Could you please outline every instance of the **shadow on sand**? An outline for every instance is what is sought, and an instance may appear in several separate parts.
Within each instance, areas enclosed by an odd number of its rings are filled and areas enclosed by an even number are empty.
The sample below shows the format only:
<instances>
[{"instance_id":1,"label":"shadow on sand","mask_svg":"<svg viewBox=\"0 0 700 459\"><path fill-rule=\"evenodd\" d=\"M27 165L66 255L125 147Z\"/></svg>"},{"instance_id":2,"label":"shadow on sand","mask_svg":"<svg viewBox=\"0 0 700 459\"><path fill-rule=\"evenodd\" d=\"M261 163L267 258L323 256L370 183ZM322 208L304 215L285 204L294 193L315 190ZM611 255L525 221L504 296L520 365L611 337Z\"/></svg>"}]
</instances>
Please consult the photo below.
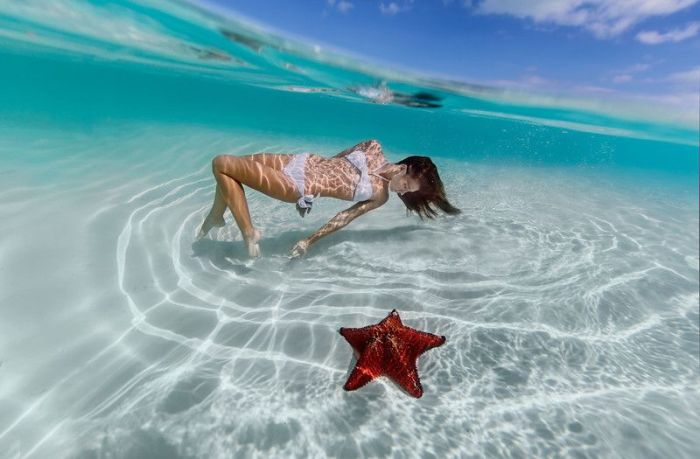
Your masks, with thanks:
<instances>
[{"instance_id":1,"label":"shadow on sand","mask_svg":"<svg viewBox=\"0 0 700 459\"><path fill-rule=\"evenodd\" d=\"M372 242L397 241L407 235L417 231L424 231L430 227L419 225L409 225L396 228L382 229L343 230L322 239L312 246L305 258L313 257L316 253L322 253L331 247L344 242L355 242L359 243ZM192 243L192 256L207 258L217 267L221 269L234 270L240 273L251 271L243 265L232 264L233 261L244 262L250 259L242 241L220 241L206 238ZM260 241L263 257L277 256L282 257L287 257L295 243L309 235L309 231L289 231L272 238L264 238Z\"/></svg>"}]
</instances>

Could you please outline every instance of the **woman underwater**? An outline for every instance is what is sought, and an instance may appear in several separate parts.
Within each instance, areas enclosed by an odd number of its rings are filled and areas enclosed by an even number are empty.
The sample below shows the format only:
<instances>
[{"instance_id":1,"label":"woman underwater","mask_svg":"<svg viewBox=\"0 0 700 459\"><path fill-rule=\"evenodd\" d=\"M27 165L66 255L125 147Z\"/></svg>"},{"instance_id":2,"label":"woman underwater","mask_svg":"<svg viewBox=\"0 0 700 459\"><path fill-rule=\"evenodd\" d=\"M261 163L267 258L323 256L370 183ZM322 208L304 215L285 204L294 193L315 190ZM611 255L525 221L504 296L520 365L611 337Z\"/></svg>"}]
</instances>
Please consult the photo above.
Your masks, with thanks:
<instances>
[{"instance_id":1,"label":"woman underwater","mask_svg":"<svg viewBox=\"0 0 700 459\"><path fill-rule=\"evenodd\" d=\"M252 225L243 185L247 186L278 200L295 204L302 217L311 210L313 200L319 197L328 197L357 202L353 206L340 212L310 236L297 242L290 255L294 258L304 255L310 246L319 239L345 226L357 217L381 206L388 201L389 191L397 192L409 211L415 212L422 218L433 218L438 214L431 204L448 214L456 214L461 211L449 203L435 165L428 157L410 156L393 165L385 158L380 144L375 140L368 140L352 147L330 158L308 153L296 154L284 154L262 153L244 156L219 155L212 160L213 174L217 183L213 205L200 230L198 238L204 237L212 227L224 226L224 211L229 207L241 232L250 257L260 257L259 241L262 234Z\"/></svg>"}]
</instances>

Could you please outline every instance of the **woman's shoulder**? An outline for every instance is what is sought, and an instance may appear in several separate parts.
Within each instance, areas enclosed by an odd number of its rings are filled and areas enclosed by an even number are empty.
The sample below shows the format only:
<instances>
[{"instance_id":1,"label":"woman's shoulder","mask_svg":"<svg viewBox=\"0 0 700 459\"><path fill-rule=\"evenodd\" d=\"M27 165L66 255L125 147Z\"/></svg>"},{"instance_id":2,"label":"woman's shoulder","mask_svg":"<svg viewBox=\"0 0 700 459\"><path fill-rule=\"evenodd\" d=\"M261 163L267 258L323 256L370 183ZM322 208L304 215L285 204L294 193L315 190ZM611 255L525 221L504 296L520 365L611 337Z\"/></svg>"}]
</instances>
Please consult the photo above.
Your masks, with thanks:
<instances>
[{"instance_id":1,"label":"woman's shoulder","mask_svg":"<svg viewBox=\"0 0 700 459\"><path fill-rule=\"evenodd\" d=\"M389 162L385 156L381 144L376 140L367 140L369 141L363 142L364 146L363 150L365 153L366 160L369 171L375 170L383 166Z\"/></svg>"}]
</instances>

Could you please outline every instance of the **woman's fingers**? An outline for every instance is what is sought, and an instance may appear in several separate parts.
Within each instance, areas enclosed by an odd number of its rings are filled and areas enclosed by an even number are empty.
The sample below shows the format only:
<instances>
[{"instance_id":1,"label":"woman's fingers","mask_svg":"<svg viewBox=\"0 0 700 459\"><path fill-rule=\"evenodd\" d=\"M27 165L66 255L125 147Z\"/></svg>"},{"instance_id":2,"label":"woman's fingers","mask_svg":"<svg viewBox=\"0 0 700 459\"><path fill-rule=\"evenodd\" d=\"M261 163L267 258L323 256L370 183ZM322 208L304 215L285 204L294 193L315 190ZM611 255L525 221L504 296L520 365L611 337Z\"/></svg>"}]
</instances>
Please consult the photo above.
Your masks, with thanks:
<instances>
[{"instance_id":1,"label":"woman's fingers","mask_svg":"<svg viewBox=\"0 0 700 459\"><path fill-rule=\"evenodd\" d=\"M303 256L306 252L308 248L309 244L306 240L302 240L298 242L297 242L293 248L290 254L291 259L292 258L299 258Z\"/></svg>"}]
</instances>

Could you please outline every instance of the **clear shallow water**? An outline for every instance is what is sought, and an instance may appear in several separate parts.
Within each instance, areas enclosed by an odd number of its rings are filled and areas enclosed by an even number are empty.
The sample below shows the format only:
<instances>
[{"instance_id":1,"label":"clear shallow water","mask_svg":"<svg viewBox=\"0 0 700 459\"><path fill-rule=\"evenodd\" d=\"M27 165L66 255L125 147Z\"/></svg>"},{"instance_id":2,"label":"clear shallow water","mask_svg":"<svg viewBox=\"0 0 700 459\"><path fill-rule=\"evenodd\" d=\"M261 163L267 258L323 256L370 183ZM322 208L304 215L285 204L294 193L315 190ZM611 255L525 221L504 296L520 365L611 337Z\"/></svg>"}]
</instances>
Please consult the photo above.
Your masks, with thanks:
<instances>
[{"instance_id":1,"label":"clear shallow water","mask_svg":"<svg viewBox=\"0 0 700 459\"><path fill-rule=\"evenodd\" d=\"M409 94L427 91L440 97L438 108L415 108L396 102L374 103L366 98L380 77L339 67L340 59L280 41L238 23L226 22L226 29L270 44L241 46L222 35L220 20L168 3L54 3L64 10L22 8L12 1L0 7L2 23L0 121L0 457L186 457L363 455L524 457L534 455L597 457L690 457L698 448L700 385L698 378L698 180L697 131L680 122L641 120L552 106L519 105L493 90L387 78L387 88ZM393 161L413 153L430 154L438 165L450 199L464 210L460 216L427 223L406 215L397 199L317 244L305 260L291 264L285 256L295 243L348 204L325 199L302 221L291 206L248 191L254 224L264 232L262 260L248 261L233 222L198 244L193 237L212 200L211 156L221 153L317 151L328 156L366 138L379 138ZM390 382L382 379L352 394L341 391L353 359L336 328L374 323L396 307L409 325L448 336L447 344L426 354L418 363L426 395L418 401L408 397ZM220 61L192 48L229 53L231 60ZM79 11L72 21L55 21L67 11Z\"/></svg>"}]
</instances>

